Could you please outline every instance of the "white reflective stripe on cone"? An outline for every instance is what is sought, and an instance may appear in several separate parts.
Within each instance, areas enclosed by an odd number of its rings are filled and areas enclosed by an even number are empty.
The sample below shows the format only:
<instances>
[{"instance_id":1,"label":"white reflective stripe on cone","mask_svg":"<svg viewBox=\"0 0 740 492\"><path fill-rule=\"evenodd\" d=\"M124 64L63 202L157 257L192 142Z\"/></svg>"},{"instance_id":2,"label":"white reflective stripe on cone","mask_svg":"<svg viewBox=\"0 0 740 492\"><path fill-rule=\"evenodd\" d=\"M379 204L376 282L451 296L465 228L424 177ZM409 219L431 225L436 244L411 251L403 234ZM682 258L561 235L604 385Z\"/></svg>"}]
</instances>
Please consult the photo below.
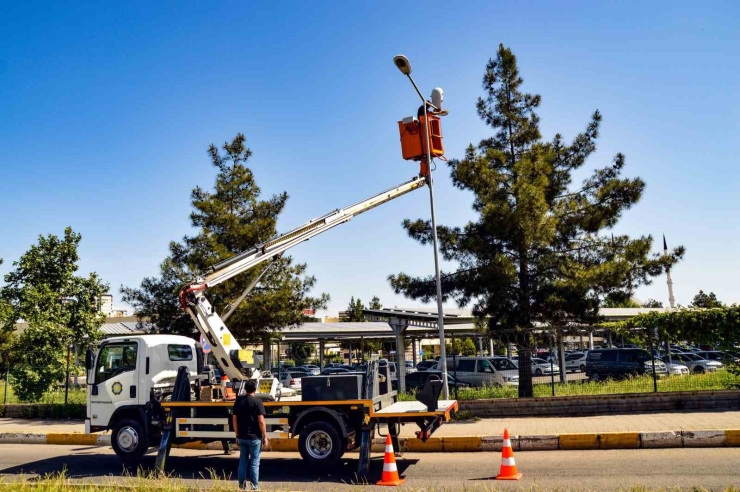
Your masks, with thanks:
<instances>
[{"instance_id":1,"label":"white reflective stripe on cone","mask_svg":"<svg viewBox=\"0 0 740 492\"><path fill-rule=\"evenodd\" d=\"M512 447L510 439L505 439L504 438L502 447Z\"/></svg>"},{"instance_id":2,"label":"white reflective stripe on cone","mask_svg":"<svg viewBox=\"0 0 740 492\"><path fill-rule=\"evenodd\" d=\"M384 463L383 470L383 472L397 472L397 467L395 462L393 463Z\"/></svg>"},{"instance_id":3,"label":"white reflective stripe on cone","mask_svg":"<svg viewBox=\"0 0 740 492\"><path fill-rule=\"evenodd\" d=\"M393 446L391 445L386 445L385 449L385 453L394 453Z\"/></svg>"},{"instance_id":4,"label":"white reflective stripe on cone","mask_svg":"<svg viewBox=\"0 0 740 492\"><path fill-rule=\"evenodd\" d=\"M509 458L502 458L502 465L505 466L516 466L515 461L513 457Z\"/></svg>"}]
</instances>

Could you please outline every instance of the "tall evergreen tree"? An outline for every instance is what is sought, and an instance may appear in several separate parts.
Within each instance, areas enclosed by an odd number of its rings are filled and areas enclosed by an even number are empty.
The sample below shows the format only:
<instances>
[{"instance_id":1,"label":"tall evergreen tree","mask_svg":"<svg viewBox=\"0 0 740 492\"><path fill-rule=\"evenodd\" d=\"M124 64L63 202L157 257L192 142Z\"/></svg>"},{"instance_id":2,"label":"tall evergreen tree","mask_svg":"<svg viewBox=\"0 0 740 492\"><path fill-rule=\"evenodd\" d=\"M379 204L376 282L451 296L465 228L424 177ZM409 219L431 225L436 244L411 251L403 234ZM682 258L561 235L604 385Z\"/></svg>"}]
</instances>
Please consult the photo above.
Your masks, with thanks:
<instances>
[{"instance_id":1,"label":"tall evergreen tree","mask_svg":"<svg viewBox=\"0 0 740 492\"><path fill-rule=\"evenodd\" d=\"M344 315L343 321L348 322L360 322L364 321L363 311L364 307L362 301L358 298L356 301L354 297L352 296Z\"/></svg>"},{"instance_id":2,"label":"tall evergreen tree","mask_svg":"<svg viewBox=\"0 0 740 492\"><path fill-rule=\"evenodd\" d=\"M377 296L374 296L371 300L370 304L369 305L369 309L375 310L379 310L382 309L382 304L380 300Z\"/></svg>"},{"instance_id":3,"label":"tall evergreen tree","mask_svg":"<svg viewBox=\"0 0 740 492\"><path fill-rule=\"evenodd\" d=\"M550 143L542 140L536 110L541 101L540 95L524 94L515 55L501 44L496 59L489 60L483 79L486 97L478 100L477 113L495 131L494 135L467 149L463 159L449 161L452 181L459 189L472 192L477 218L462 227L438 226L441 253L446 260L459 264L457 271L443 275L443 297L454 298L461 307L474 302L474 313L486 322L489 330L511 336L519 345L520 397L533 396L530 357L535 323L539 322L563 330L575 323L590 323L596 319L599 303L607 296L616 293L628 298L638 285L645 284L681 258L684 250L681 246L668 255L651 255L652 237L607 236L605 232L615 226L622 213L638 202L646 186L642 180L620 177L625 161L623 154L617 154L611 165L595 170L579 187L571 187L574 171L579 170L595 150L601 116L597 110L584 131L569 144L558 133ZM427 303L435 298L434 277L421 278L399 273L388 278L395 292ZM432 243L431 223L424 220L405 220L403 226L411 237L423 244Z\"/></svg>"},{"instance_id":4,"label":"tall evergreen tree","mask_svg":"<svg viewBox=\"0 0 740 492\"><path fill-rule=\"evenodd\" d=\"M245 144L245 137L239 133L233 140L223 145L223 153L213 144L208 151L211 162L218 172L214 188L211 192L196 186L191 195L192 210L190 217L192 226L197 229L197 235L184 237L180 242L170 242L170 255L161 263L159 277L145 278L139 288L120 287L124 300L134 306L138 317L149 317L163 332L190 333L195 330L192 321L180 308L177 294L183 285L221 261L247 250L275 236L277 219L287 203L288 195L284 192L263 200L251 169L247 165L252 152ZM326 293L312 298L309 293L315 284L315 277L306 275L306 264L295 264L290 256L282 256L262 279L259 286L240 304L228 321L229 328L240 340L259 341L265 336L286 326L301 323L304 309L324 309L329 298ZM222 312L228 303L236 300L246 287L266 267L264 263L208 291L208 297L218 312Z\"/></svg>"},{"instance_id":5,"label":"tall evergreen tree","mask_svg":"<svg viewBox=\"0 0 740 492\"><path fill-rule=\"evenodd\" d=\"M646 301L642 303L642 307L649 308L663 308L663 303L654 299L651 298L646 300Z\"/></svg>"},{"instance_id":6,"label":"tall evergreen tree","mask_svg":"<svg viewBox=\"0 0 740 492\"><path fill-rule=\"evenodd\" d=\"M717 308L724 307L723 303L717 299L716 295L712 291L708 294L704 293L701 289L698 294L695 295L690 306L696 308Z\"/></svg>"}]
</instances>

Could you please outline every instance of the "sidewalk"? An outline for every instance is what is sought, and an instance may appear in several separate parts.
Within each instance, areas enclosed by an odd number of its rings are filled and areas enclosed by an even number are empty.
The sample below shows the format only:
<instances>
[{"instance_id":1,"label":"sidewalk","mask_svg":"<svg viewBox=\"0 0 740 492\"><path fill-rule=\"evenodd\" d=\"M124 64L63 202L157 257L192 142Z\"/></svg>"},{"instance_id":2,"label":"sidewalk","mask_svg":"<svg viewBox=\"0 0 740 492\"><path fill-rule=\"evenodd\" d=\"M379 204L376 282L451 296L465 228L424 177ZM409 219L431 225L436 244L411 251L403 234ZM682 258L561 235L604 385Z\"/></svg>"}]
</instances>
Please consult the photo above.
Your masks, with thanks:
<instances>
[{"instance_id":1,"label":"sidewalk","mask_svg":"<svg viewBox=\"0 0 740 492\"><path fill-rule=\"evenodd\" d=\"M475 421L445 423L433 436L435 437L499 436L503 434L503 429L507 427L512 435L554 435L578 433L657 432L740 429L740 411L685 412L579 417L486 418ZM37 434L60 433L84 433L84 421L53 421L0 418L0 434L19 433ZM401 428L401 437L415 437L416 425L406 425Z\"/></svg>"},{"instance_id":2,"label":"sidewalk","mask_svg":"<svg viewBox=\"0 0 740 492\"><path fill-rule=\"evenodd\" d=\"M579 417L540 417L518 418L488 418L467 422L450 422L443 425L433 436L438 437L479 436L501 435L506 427L512 435L555 435L577 433L640 432L661 432L718 429L740 429L740 411L713 411L711 412L685 412ZM414 437L414 427L407 425L402 428L401 436Z\"/></svg>"}]
</instances>

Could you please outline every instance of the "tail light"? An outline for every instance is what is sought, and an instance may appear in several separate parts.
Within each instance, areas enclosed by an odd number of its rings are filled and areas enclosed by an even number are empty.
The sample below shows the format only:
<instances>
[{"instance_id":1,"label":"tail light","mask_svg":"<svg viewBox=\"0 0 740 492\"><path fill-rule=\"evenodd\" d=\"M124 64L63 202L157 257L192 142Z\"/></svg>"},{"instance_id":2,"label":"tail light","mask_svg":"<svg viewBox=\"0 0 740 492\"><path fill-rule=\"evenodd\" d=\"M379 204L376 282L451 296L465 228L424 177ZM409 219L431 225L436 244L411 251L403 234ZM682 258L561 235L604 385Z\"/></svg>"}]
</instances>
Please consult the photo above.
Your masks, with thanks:
<instances>
[{"instance_id":1,"label":"tail light","mask_svg":"<svg viewBox=\"0 0 740 492\"><path fill-rule=\"evenodd\" d=\"M289 385L290 384L291 385L295 385L295 380L291 378L290 381Z\"/></svg>"}]
</instances>

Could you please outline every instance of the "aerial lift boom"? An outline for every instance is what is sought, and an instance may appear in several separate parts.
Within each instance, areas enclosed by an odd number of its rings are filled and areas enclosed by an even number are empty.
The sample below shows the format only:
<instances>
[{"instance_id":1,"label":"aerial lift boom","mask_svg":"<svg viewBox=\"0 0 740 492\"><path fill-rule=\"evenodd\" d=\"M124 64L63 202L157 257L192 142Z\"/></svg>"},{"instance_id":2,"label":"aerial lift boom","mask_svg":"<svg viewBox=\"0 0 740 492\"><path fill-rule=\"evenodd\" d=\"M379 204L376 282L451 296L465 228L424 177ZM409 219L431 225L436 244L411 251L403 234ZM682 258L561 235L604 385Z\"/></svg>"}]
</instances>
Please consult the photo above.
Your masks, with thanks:
<instances>
[{"instance_id":1,"label":"aerial lift boom","mask_svg":"<svg viewBox=\"0 0 740 492\"><path fill-rule=\"evenodd\" d=\"M201 334L208 342L224 373L233 381L240 381L250 378L246 370L257 366L246 354L240 353L241 346L226 326L223 319L217 314L204 294L207 289L220 284L264 262L276 259L289 249L382 204L406 194L427 184L427 176L420 176L393 188L389 189L343 209L338 209L305 224L216 265L211 270L204 278L198 278L181 290L179 296L182 308L189 313ZM255 280L239 299L243 299L248 291L256 285ZM232 312L233 308L226 313L225 318ZM267 392L260 388L259 393Z\"/></svg>"}]
</instances>

